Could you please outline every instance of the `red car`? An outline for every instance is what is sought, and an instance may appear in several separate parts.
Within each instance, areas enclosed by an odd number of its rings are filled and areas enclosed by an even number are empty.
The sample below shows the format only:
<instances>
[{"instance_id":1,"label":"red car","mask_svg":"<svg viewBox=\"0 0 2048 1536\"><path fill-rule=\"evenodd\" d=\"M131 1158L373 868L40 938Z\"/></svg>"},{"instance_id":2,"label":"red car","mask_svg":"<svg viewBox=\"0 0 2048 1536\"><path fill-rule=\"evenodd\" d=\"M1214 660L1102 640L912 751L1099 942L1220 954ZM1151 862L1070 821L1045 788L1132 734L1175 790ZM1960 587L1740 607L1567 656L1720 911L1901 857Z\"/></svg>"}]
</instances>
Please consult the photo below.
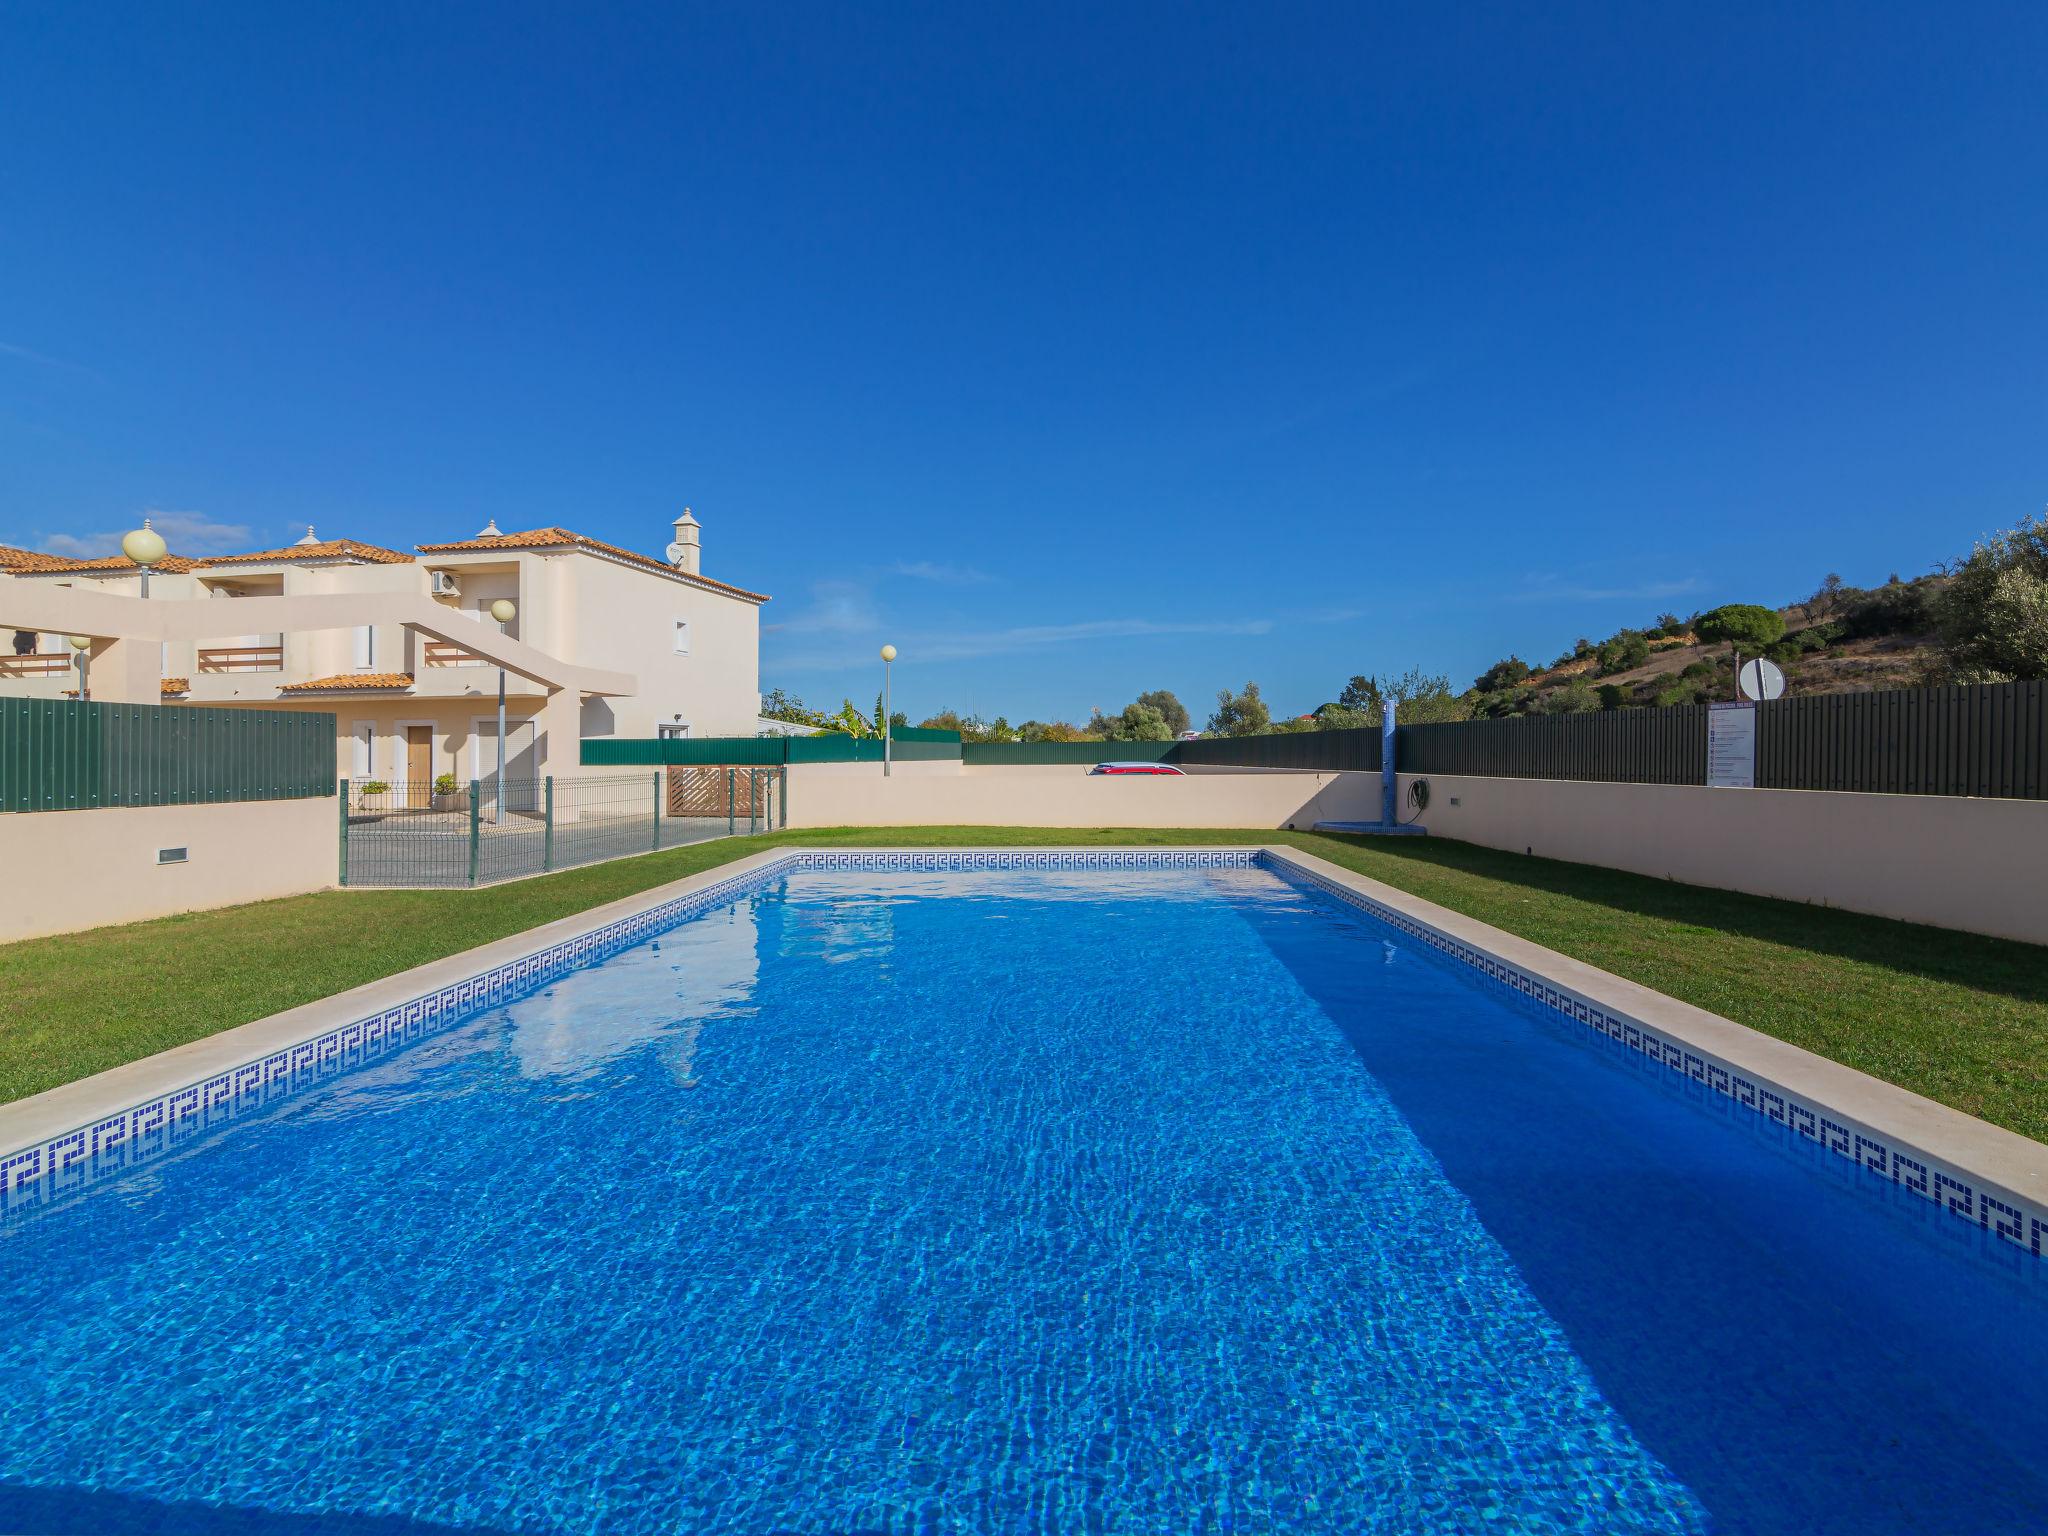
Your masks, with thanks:
<instances>
[{"instance_id":1,"label":"red car","mask_svg":"<svg viewBox=\"0 0 2048 1536\"><path fill-rule=\"evenodd\" d=\"M1114 761L1100 763L1088 770L1091 776L1141 775L1152 776L1185 776L1179 768L1164 763L1147 761Z\"/></svg>"}]
</instances>

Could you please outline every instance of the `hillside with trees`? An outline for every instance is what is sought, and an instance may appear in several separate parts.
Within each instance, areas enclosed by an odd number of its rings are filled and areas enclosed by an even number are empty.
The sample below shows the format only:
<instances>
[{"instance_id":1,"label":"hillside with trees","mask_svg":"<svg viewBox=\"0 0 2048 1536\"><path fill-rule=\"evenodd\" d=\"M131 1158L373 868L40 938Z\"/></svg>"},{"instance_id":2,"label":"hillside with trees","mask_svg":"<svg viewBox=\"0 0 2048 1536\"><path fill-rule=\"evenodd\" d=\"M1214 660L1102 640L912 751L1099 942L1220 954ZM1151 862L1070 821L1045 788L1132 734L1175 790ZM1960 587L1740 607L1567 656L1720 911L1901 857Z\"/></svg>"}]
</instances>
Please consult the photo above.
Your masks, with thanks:
<instances>
[{"instance_id":1,"label":"hillside with trees","mask_svg":"<svg viewBox=\"0 0 2048 1536\"><path fill-rule=\"evenodd\" d=\"M1447 676L1413 668L1397 676L1351 675L1337 695L1308 714L1277 718L1257 682L1220 690L1203 735L1244 736L1378 726L1389 701L1403 723L1692 704L1733 696L1736 661L1764 655L1784 669L1789 694L1848 692L1940 684L2048 679L2048 517L2033 517L1978 542L1970 553L1928 574L1861 589L1830 572L1807 596L1786 604L1732 603L1684 616L1666 612L1596 640L1586 636L1545 664L1504 657L1459 692ZM966 741L1165 741L1192 730L1191 713L1170 690L1145 691L1116 713L1093 712L1085 724L1028 720L1018 725L942 709L919 724L958 731ZM880 732L880 699L871 718L845 702L835 714L813 712L778 691L764 697L763 715L864 735Z\"/></svg>"}]
</instances>

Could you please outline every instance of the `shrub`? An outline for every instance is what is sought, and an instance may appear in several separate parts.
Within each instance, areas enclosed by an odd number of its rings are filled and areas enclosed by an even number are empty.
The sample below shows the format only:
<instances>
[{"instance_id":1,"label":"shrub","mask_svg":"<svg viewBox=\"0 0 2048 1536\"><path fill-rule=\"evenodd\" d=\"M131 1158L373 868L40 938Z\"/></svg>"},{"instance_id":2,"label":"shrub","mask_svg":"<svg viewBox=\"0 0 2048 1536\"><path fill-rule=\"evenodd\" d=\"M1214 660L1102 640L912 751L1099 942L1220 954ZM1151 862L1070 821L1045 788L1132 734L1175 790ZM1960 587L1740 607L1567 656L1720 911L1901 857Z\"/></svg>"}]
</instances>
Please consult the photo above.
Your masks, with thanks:
<instances>
[{"instance_id":1,"label":"shrub","mask_svg":"<svg viewBox=\"0 0 2048 1536\"><path fill-rule=\"evenodd\" d=\"M433 782L433 790L436 795L447 795L456 793L458 789L458 781L453 773L443 773L435 778Z\"/></svg>"},{"instance_id":2,"label":"shrub","mask_svg":"<svg viewBox=\"0 0 2048 1536\"><path fill-rule=\"evenodd\" d=\"M1497 662L1475 681L1475 689L1482 694L1500 693L1525 681L1531 674L1531 668L1518 657L1512 655Z\"/></svg>"},{"instance_id":3,"label":"shrub","mask_svg":"<svg viewBox=\"0 0 2048 1536\"><path fill-rule=\"evenodd\" d=\"M1623 630L1602 644L1598 650L1599 672L1603 676L1631 670L1642 665L1649 659L1650 645L1646 636L1635 630Z\"/></svg>"},{"instance_id":4,"label":"shrub","mask_svg":"<svg viewBox=\"0 0 2048 1536\"><path fill-rule=\"evenodd\" d=\"M1895 576L1883 586L1865 590L1845 589L1840 626L1844 638L1868 638L1898 634L1925 634L1937 628L1933 601L1939 582L1928 576L1906 583Z\"/></svg>"},{"instance_id":5,"label":"shrub","mask_svg":"<svg viewBox=\"0 0 2048 1536\"><path fill-rule=\"evenodd\" d=\"M1699 704L1705 700L1708 692L1702 682L1681 680L1662 689L1655 696L1654 703L1660 707L1669 707Z\"/></svg>"},{"instance_id":6,"label":"shrub","mask_svg":"<svg viewBox=\"0 0 2048 1536\"><path fill-rule=\"evenodd\" d=\"M1758 653L1764 647L1781 638L1785 630L1783 619L1775 610L1754 604L1727 604L1703 614L1694 625L1694 632L1703 644L1732 646L1750 654Z\"/></svg>"},{"instance_id":7,"label":"shrub","mask_svg":"<svg viewBox=\"0 0 2048 1536\"><path fill-rule=\"evenodd\" d=\"M1591 686L1582 678L1575 677L1566 684L1545 696L1542 707L1546 713L1556 714L1594 712L1601 707L1599 700Z\"/></svg>"},{"instance_id":8,"label":"shrub","mask_svg":"<svg viewBox=\"0 0 2048 1536\"><path fill-rule=\"evenodd\" d=\"M1629 702L1628 691L1619 685L1610 683L1602 685L1597 689L1601 710L1612 710L1626 707Z\"/></svg>"},{"instance_id":9,"label":"shrub","mask_svg":"<svg viewBox=\"0 0 2048 1536\"><path fill-rule=\"evenodd\" d=\"M1961 681L2026 680L2048 678L2048 518L2035 517L1977 544L1969 557L1949 568L1947 584L1932 598L1931 611L1937 621L1946 663L1951 674Z\"/></svg>"}]
</instances>

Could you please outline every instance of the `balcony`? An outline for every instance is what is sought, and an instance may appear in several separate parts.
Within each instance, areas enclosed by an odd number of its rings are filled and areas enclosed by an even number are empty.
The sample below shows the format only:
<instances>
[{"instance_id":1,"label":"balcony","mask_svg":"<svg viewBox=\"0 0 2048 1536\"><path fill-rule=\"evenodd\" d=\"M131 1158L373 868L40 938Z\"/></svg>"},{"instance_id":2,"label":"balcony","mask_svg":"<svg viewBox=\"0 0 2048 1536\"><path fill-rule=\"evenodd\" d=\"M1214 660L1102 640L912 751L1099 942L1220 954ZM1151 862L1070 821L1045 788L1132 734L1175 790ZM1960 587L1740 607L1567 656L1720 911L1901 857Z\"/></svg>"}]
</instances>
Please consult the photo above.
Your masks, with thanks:
<instances>
[{"instance_id":1,"label":"balcony","mask_svg":"<svg viewBox=\"0 0 2048 1536\"><path fill-rule=\"evenodd\" d=\"M73 657L64 651L21 655L0 655L0 677L24 679L64 676L74 670Z\"/></svg>"},{"instance_id":2,"label":"balcony","mask_svg":"<svg viewBox=\"0 0 2048 1536\"><path fill-rule=\"evenodd\" d=\"M200 647L196 652L198 673L205 674L273 672L283 670L283 644L280 636L276 643Z\"/></svg>"},{"instance_id":3,"label":"balcony","mask_svg":"<svg viewBox=\"0 0 2048 1536\"><path fill-rule=\"evenodd\" d=\"M475 667L488 665L483 658L453 642L428 638L422 638L421 665L426 668L447 667Z\"/></svg>"}]
</instances>

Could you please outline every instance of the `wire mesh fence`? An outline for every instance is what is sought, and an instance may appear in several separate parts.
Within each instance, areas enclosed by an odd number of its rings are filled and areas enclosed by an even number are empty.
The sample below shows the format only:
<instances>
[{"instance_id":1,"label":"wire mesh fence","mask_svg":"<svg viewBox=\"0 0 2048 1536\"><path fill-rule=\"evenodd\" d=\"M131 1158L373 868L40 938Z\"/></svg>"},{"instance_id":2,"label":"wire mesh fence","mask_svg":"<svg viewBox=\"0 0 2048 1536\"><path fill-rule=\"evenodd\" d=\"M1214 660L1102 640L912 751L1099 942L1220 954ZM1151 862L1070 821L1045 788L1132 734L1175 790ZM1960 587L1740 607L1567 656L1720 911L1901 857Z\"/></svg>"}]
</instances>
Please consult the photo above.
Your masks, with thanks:
<instances>
[{"instance_id":1,"label":"wire mesh fence","mask_svg":"<svg viewBox=\"0 0 2048 1536\"><path fill-rule=\"evenodd\" d=\"M786 769L762 766L692 767L601 777L409 781L343 781L340 872L342 885L422 888L475 886L752 831L770 830L786 821Z\"/></svg>"}]
</instances>

